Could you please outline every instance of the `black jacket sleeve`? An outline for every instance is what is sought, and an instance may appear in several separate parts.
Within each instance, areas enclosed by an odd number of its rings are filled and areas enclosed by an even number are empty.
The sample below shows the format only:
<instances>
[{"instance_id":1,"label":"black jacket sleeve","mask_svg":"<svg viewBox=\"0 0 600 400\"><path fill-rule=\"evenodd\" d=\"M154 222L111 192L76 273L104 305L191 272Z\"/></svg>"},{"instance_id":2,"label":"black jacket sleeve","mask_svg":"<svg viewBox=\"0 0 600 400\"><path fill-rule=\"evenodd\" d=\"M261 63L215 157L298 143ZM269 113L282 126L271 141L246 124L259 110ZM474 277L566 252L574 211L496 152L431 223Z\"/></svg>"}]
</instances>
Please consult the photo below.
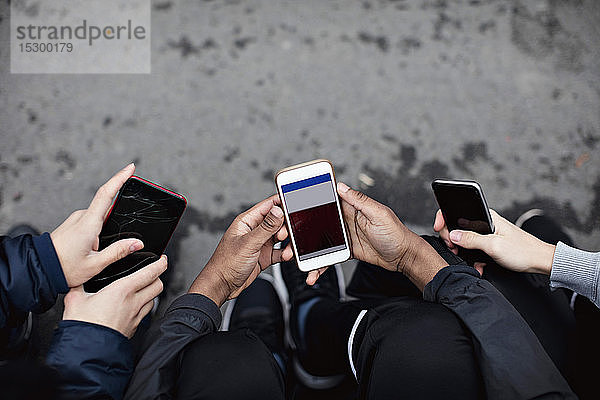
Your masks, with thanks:
<instances>
[{"instance_id":1,"label":"black jacket sleeve","mask_svg":"<svg viewBox=\"0 0 600 400\"><path fill-rule=\"evenodd\" d=\"M150 329L145 344L145 349L136 367L125 397L127 399L167 399L172 397L179 369L179 364L183 350L188 344L201 337L216 331L221 323L221 313L216 304L208 298L199 294L185 294L174 301L169 307L161 320Z\"/></svg>"},{"instance_id":2,"label":"black jacket sleeve","mask_svg":"<svg viewBox=\"0 0 600 400\"><path fill-rule=\"evenodd\" d=\"M21 325L30 311L41 313L53 306L59 293L64 293L68 292L68 286L55 250L48 232L38 236L25 235L14 238L0 237L0 349L5 349L7 344L10 329Z\"/></svg>"},{"instance_id":3,"label":"black jacket sleeve","mask_svg":"<svg viewBox=\"0 0 600 400\"><path fill-rule=\"evenodd\" d=\"M482 373L488 399L572 399L576 397L528 325L514 308L493 285L482 279L475 269L467 265L459 258L450 253L442 255L451 265L439 271L431 282L425 287L423 295L425 300L442 304L454 312L470 331L473 337L475 353ZM430 238L425 239L441 252Z\"/></svg>"}]
</instances>

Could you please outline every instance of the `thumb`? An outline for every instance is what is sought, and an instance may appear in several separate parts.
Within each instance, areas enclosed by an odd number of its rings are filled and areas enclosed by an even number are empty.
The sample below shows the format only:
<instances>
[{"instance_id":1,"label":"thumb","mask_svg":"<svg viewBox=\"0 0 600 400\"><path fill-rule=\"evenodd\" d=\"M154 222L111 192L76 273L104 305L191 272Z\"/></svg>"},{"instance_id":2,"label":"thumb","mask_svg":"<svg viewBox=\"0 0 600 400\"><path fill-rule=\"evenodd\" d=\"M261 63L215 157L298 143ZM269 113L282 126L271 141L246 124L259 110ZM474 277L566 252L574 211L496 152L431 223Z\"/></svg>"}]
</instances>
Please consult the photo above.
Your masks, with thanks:
<instances>
[{"instance_id":1,"label":"thumb","mask_svg":"<svg viewBox=\"0 0 600 400\"><path fill-rule=\"evenodd\" d=\"M440 232L445 226L445 221L442 213L440 209L436 212L433 228L435 232Z\"/></svg>"},{"instance_id":2,"label":"thumb","mask_svg":"<svg viewBox=\"0 0 600 400\"><path fill-rule=\"evenodd\" d=\"M449 235L451 242L461 247L468 249L477 249L482 250L485 252L488 246L489 236L482 235L475 232L470 231L452 230Z\"/></svg>"},{"instance_id":3,"label":"thumb","mask_svg":"<svg viewBox=\"0 0 600 400\"><path fill-rule=\"evenodd\" d=\"M143 248L144 246L141 240L137 239L123 239L113 243L95 255L98 261L102 265L102 269L103 268L125 257L130 254Z\"/></svg>"},{"instance_id":4,"label":"thumb","mask_svg":"<svg viewBox=\"0 0 600 400\"><path fill-rule=\"evenodd\" d=\"M352 189L342 182L338 182L337 187L339 196L345 201L357 210L361 212L370 220L376 219L378 212L378 208L380 204L362 192Z\"/></svg>"},{"instance_id":5,"label":"thumb","mask_svg":"<svg viewBox=\"0 0 600 400\"><path fill-rule=\"evenodd\" d=\"M85 295L84 288L83 290L83 285L81 285L70 289L68 293L66 295L63 301L64 302L65 312L66 312L75 306L77 302L81 297Z\"/></svg>"},{"instance_id":6,"label":"thumb","mask_svg":"<svg viewBox=\"0 0 600 400\"><path fill-rule=\"evenodd\" d=\"M282 208L274 205L269 212L264 218L262 222L248 234L249 239L254 249L258 250L271 238L277 233L282 226L284 221Z\"/></svg>"}]
</instances>

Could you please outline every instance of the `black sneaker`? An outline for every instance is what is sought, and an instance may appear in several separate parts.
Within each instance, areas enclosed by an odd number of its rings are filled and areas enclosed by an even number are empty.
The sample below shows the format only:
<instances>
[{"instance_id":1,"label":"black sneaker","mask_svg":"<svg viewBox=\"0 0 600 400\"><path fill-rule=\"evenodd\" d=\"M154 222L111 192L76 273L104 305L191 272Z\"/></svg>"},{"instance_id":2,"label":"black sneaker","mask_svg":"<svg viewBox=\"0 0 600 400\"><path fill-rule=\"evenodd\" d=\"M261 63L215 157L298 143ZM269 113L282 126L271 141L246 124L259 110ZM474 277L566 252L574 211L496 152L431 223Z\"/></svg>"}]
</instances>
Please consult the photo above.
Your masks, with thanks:
<instances>
[{"instance_id":1,"label":"black sneaker","mask_svg":"<svg viewBox=\"0 0 600 400\"><path fill-rule=\"evenodd\" d=\"M278 269L276 264L274 271L274 276L276 280L281 276L287 292L290 305L293 307L305 301L315 297L326 297L338 300L342 300L344 291L344 283L342 270L340 265L335 265L328 268L326 272L322 274L314 285L310 286L306 284L306 279L309 273L300 271L295 261L281 262Z\"/></svg>"},{"instance_id":2,"label":"black sneaker","mask_svg":"<svg viewBox=\"0 0 600 400\"><path fill-rule=\"evenodd\" d=\"M314 285L310 286L305 283L308 273L299 270L294 260L277 264L273 266L274 283L276 288L285 290L284 298L287 300L286 315L285 319L287 323L286 336L287 341L294 354L293 361L294 372L302 384L313 389L327 389L335 387L344 380L344 375L318 376L307 371L303 366L301 360L301 354L306 354L306 346L300 339L297 312L299 306L305 302L315 298L330 298L339 301L344 299L344 279L341 266L337 264L328 268L326 272L322 274Z\"/></svg>"},{"instance_id":3,"label":"black sneaker","mask_svg":"<svg viewBox=\"0 0 600 400\"><path fill-rule=\"evenodd\" d=\"M572 247L573 243L571 239L553 219L545 215L544 211L540 209L531 209L522 214L516 221L515 225L535 236L541 240L554 245L560 241Z\"/></svg>"},{"instance_id":4,"label":"black sneaker","mask_svg":"<svg viewBox=\"0 0 600 400\"><path fill-rule=\"evenodd\" d=\"M263 273L228 306L223 319L223 330L249 329L256 334L273 354L285 374L286 355L284 340L285 324L282 304L271 282L272 277Z\"/></svg>"}]
</instances>

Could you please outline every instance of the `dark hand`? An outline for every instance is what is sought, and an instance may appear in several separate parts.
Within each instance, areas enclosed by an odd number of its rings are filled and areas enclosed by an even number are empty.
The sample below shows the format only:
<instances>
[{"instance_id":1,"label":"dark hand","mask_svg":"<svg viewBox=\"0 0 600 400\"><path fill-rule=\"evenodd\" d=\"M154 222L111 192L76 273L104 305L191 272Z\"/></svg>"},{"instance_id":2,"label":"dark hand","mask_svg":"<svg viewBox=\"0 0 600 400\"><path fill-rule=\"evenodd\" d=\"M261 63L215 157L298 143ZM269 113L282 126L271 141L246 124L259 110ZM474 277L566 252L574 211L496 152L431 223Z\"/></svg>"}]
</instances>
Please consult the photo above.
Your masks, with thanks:
<instances>
[{"instance_id":1,"label":"dark hand","mask_svg":"<svg viewBox=\"0 0 600 400\"><path fill-rule=\"evenodd\" d=\"M259 203L247 211L239 215L228 228L211 258L192 285L189 292L203 294L212 299L220 307L225 300L237 297L241 291L251 284L261 271L273 264L281 261L291 259L293 254L290 246L284 249L274 249L274 244L287 238L288 233L285 227L283 212L279 206L280 202L279 197L275 195Z\"/></svg>"},{"instance_id":2,"label":"dark hand","mask_svg":"<svg viewBox=\"0 0 600 400\"><path fill-rule=\"evenodd\" d=\"M377 265L387 270L401 272L406 275L421 289L430 281L437 271L447 265L434 249L417 235L405 227L393 211L388 207L355 190L340 182L338 188L344 218L350 238L353 257L371 264ZM325 268L308 273L307 284L314 284L320 274L324 272Z\"/></svg>"}]
</instances>

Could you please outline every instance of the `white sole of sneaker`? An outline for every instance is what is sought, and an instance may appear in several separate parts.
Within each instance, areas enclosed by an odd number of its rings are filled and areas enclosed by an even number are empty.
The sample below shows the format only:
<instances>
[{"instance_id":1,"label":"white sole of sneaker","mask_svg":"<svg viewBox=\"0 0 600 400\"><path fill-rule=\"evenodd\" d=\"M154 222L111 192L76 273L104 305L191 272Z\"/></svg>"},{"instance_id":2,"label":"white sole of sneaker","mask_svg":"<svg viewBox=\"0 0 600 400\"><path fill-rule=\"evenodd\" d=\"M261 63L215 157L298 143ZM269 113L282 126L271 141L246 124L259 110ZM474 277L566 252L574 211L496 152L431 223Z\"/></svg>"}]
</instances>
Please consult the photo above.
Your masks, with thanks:
<instances>
[{"instance_id":1,"label":"white sole of sneaker","mask_svg":"<svg viewBox=\"0 0 600 400\"><path fill-rule=\"evenodd\" d=\"M520 228L521 228L524 223L532 217L544 215L544 214L543 210L539 209L531 209L523 213L520 217L519 216L515 222L515 225Z\"/></svg>"}]
</instances>

